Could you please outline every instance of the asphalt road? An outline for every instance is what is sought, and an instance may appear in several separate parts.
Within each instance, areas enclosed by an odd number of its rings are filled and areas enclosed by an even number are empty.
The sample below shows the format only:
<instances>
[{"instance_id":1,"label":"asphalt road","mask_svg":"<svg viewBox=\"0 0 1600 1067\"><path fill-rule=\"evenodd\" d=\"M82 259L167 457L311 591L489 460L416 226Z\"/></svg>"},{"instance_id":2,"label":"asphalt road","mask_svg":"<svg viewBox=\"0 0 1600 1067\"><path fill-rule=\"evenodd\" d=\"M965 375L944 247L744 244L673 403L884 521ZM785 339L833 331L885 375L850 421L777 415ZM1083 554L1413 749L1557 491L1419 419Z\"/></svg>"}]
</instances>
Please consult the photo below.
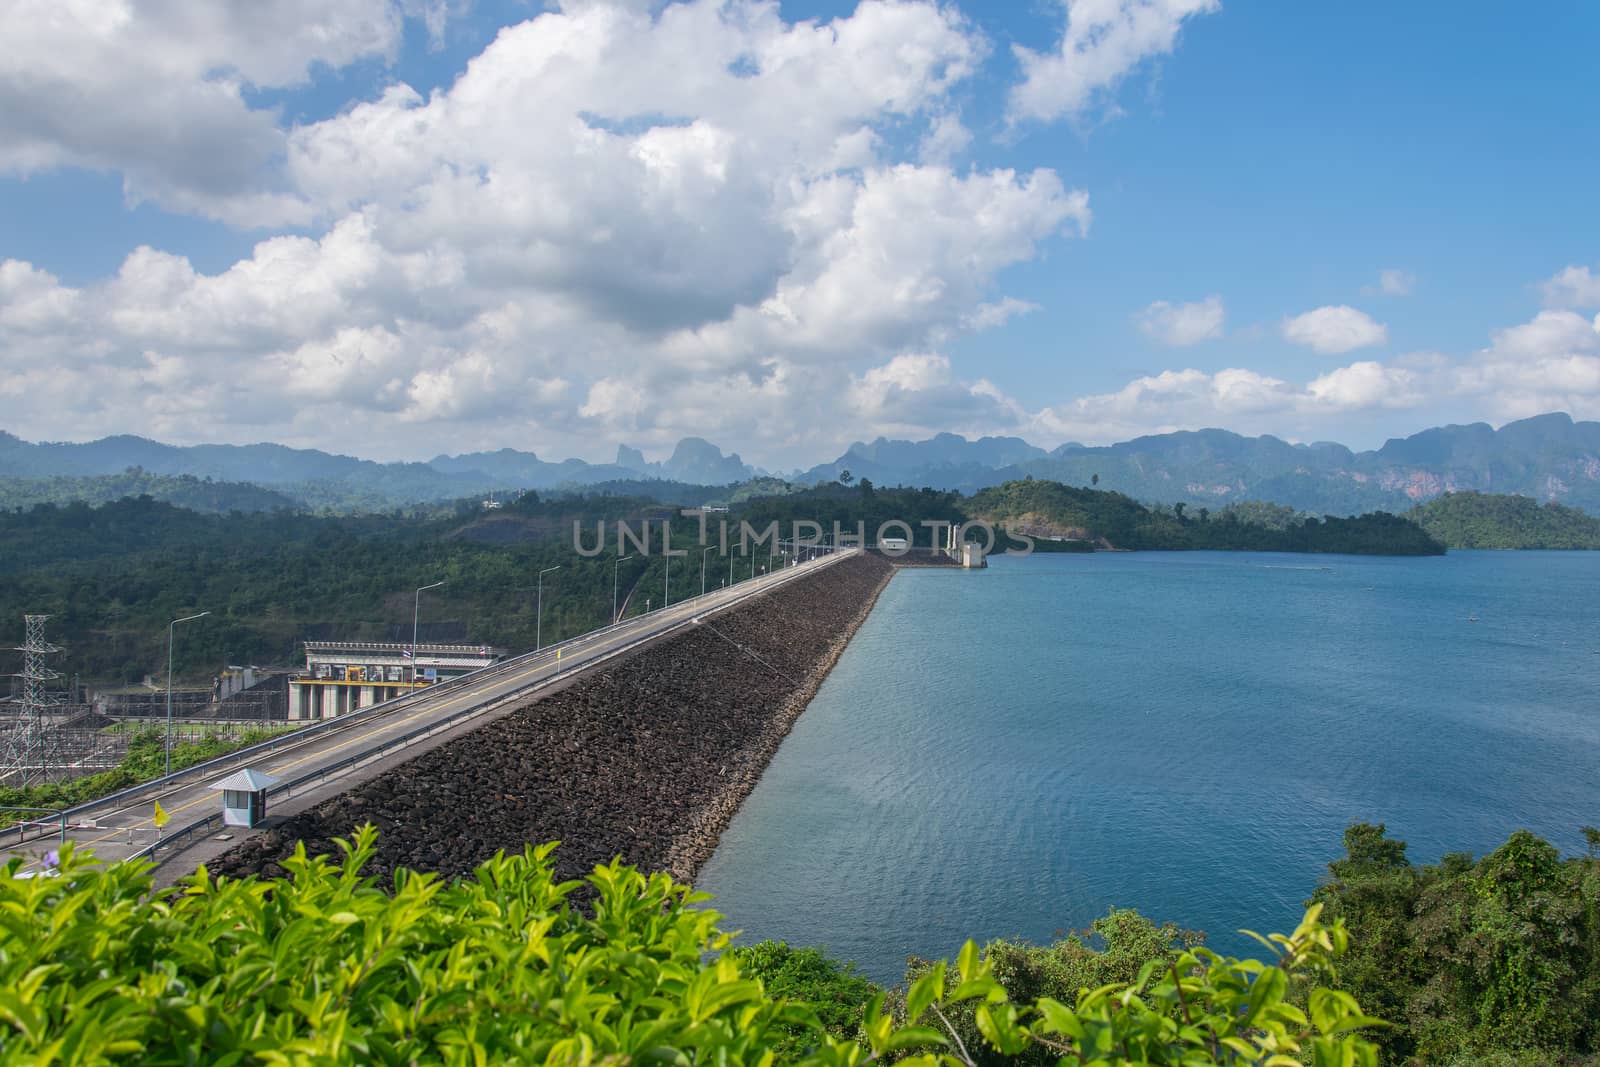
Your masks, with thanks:
<instances>
[{"instance_id":1,"label":"asphalt road","mask_svg":"<svg viewBox=\"0 0 1600 1067\"><path fill-rule=\"evenodd\" d=\"M244 765L288 781L323 770L326 782L336 782L347 788L394 761L375 755L352 766L337 766L352 757L459 714L476 710L419 742L470 730L510 697L525 697L569 680L577 672L652 641L707 614L722 610L828 565L852 553L847 551L790 567L688 600L466 676L460 685L443 685L347 719L348 726L297 740L291 733L270 752L202 773L180 772L170 779L149 783L134 795L72 810L66 837L106 862L129 857L221 808L221 793L209 785ZM59 847L60 835L40 828L19 844L15 830L4 831L6 855L25 855L29 872L41 868L46 851ZM161 830L153 824L158 801L170 820Z\"/></svg>"}]
</instances>

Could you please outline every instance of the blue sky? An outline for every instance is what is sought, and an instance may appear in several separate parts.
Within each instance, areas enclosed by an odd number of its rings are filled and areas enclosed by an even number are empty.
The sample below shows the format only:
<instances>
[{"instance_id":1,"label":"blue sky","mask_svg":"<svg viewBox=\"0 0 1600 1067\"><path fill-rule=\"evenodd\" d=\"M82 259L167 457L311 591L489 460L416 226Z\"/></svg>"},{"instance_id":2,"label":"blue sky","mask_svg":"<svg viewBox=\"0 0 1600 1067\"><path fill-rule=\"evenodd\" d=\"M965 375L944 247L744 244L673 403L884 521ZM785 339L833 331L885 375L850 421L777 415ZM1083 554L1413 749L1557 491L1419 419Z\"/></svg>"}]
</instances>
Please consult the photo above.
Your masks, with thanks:
<instances>
[{"instance_id":1,"label":"blue sky","mask_svg":"<svg viewBox=\"0 0 1600 1067\"><path fill-rule=\"evenodd\" d=\"M508 446L601 460L623 441L657 454L690 432L785 469L832 457L853 439L953 432L1018 434L1045 446L1208 425L1364 446L1445 421L1504 421L1552 409L1600 419L1600 222L1593 189L1600 153L1599 7L1585 3L1295 6L1242 0L1082 0L1009 4L534 4L418 0L287 0L184 14L136 0L44 4L29 0L0 14L0 33L20 42L0 63L0 386L11 431L32 439L80 439L124 431L180 442L272 440L390 459Z\"/></svg>"}]
</instances>

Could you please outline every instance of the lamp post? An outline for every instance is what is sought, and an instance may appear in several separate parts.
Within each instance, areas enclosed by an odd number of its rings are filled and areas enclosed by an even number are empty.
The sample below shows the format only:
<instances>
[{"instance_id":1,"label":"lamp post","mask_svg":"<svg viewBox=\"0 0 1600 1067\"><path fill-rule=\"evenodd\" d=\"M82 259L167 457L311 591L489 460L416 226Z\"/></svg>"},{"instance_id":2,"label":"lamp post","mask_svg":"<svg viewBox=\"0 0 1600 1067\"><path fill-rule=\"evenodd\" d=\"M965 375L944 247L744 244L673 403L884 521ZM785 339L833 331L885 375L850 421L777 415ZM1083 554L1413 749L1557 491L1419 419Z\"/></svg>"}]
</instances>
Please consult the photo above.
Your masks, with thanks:
<instances>
[{"instance_id":1,"label":"lamp post","mask_svg":"<svg viewBox=\"0 0 1600 1067\"><path fill-rule=\"evenodd\" d=\"M726 584L731 587L734 583L734 557L730 550L728 554L729 572L728 579Z\"/></svg>"},{"instance_id":2,"label":"lamp post","mask_svg":"<svg viewBox=\"0 0 1600 1067\"><path fill-rule=\"evenodd\" d=\"M544 574L558 570L562 567L558 565L541 570L538 575L536 618L536 651L542 648L542 579Z\"/></svg>"},{"instance_id":3,"label":"lamp post","mask_svg":"<svg viewBox=\"0 0 1600 1067\"><path fill-rule=\"evenodd\" d=\"M414 690L417 675L417 665L416 661L420 600L420 592L440 586L444 584L444 580L416 588L414 601L413 636L411 644L411 681Z\"/></svg>"},{"instance_id":4,"label":"lamp post","mask_svg":"<svg viewBox=\"0 0 1600 1067\"><path fill-rule=\"evenodd\" d=\"M702 554L702 589L701 596L703 597L706 592L706 560L707 554L717 546L711 546L703 549Z\"/></svg>"},{"instance_id":5,"label":"lamp post","mask_svg":"<svg viewBox=\"0 0 1600 1067\"><path fill-rule=\"evenodd\" d=\"M170 775L171 771L172 700L173 658L174 633L176 625L210 615L209 610L194 615L174 620L169 624L169 666L167 678L166 701L166 725L164 751L164 775Z\"/></svg>"},{"instance_id":6,"label":"lamp post","mask_svg":"<svg viewBox=\"0 0 1600 1067\"><path fill-rule=\"evenodd\" d=\"M665 562L664 596L663 605L664 609L670 605L670 542L666 547Z\"/></svg>"},{"instance_id":7,"label":"lamp post","mask_svg":"<svg viewBox=\"0 0 1600 1067\"><path fill-rule=\"evenodd\" d=\"M620 557L614 561L613 606L613 626L618 622L617 614L618 610L617 595L618 591L617 578L618 570L620 563L632 558L632 554Z\"/></svg>"}]
</instances>

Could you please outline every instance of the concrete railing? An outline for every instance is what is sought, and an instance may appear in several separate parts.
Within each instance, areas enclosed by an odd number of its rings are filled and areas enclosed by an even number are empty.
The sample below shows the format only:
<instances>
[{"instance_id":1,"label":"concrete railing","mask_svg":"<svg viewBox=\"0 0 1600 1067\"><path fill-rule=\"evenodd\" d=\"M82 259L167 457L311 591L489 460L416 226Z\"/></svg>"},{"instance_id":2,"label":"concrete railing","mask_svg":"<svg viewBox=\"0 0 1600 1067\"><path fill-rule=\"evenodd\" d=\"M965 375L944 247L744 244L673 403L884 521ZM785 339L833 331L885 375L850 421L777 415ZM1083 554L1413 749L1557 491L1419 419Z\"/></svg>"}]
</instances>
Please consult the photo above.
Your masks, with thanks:
<instances>
[{"instance_id":1,"label":"concrete railing","mask_svg":"<svg viewBox=\"0 0 1600 1067\"><path fill-rule=\"evenodd\" d=\"M141 798L154 797L255 760L366 725L370 721L440 694L482 683L546 657L558 662L556 653L630 629L646 631L659 613L733 590L736 586L715 590L575 636L544 648L523 653L431 686L260 742L65 810L61 815L67 820L97 810L127 806ZM758 592L763 592L811 572L802 565L782 568L757 580L754 588L730 599L721 607L729 607ZM443 721L452 724L502 699L503 695L462 710L405 736L436 730ZM19 824L0 830L0 845L19 845L47 835L26 836ZM393 747L395 739L339 763L340 768L369 757L378 748ZM162 838L166 841L191 831L188 826ZM846 554L831 553L816 562L827 563ZM15 830L18 836L11 842L3 839ZM291 787L295 782L274 787L277 791ZM612 655L633 648L632 642ZM140 853L149 854L160 842ZM310 775L327 773L325 768Z\"/></svg>"}]
</instances>

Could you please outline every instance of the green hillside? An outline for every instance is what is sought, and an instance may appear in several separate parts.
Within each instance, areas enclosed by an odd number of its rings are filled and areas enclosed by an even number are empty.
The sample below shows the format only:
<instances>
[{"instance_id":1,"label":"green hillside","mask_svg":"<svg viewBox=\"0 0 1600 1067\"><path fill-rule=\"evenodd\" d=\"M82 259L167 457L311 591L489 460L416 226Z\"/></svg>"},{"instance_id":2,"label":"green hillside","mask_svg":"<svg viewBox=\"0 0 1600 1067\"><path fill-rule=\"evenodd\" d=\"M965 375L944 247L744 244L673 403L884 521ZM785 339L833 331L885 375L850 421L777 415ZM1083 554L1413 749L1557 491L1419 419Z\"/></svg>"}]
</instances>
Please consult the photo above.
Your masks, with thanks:
<instances>
[{"instance_id":1,"label":"green hillside","mask_svg":"<svg viewBox=\"0 0 1600 1067\"><path fill-rule=\"evenodd\" d=\"M1553 502L1542 504L1527 496L1487 494L1473 491L1446 494L1415 508L1406 516L1450 548L1471 549L1600 549L1600 520L1582 511Z\"/></svg>"},{"instance_id":2,"label":"green hillside","mask_svg":"<svg viewBox=\"0 0 1600 1067\"><path fill-rule=\"evenodd\" d=\"M965 503L972 516L997 525L1024 526L1036 536L1054 536L1098 542L1104 547L1138 550L1240 550L1402 555L1434 555L1443 553L1445 546L1407 520L1381 511L1351 518L1303 516L1283 506L1246 502L1213 511L1205 507L1190 508L1181 503L1169 508L1145 506L1122 494L1072 486L1044 480L1023 479L974 493Z\"/></svg>"},{"instance_id":3,"label":"green hillside","mask_svg":"<svg viewBox=\"0 0 1600 1067\"><path fill-rule=\"evenodd\" d=\"M251 483L222 481L190 475L172 475L153 473L138 467L130 467L120 473L95 475L59 475L44 477L0 477L0 510L30 508L39 504L64 504L77 502L98 505L129 497L145 496L194 511L220 513L233 511L256 512L300 508L300 501L286 494Z\"/></svg>"}]
</instances>

